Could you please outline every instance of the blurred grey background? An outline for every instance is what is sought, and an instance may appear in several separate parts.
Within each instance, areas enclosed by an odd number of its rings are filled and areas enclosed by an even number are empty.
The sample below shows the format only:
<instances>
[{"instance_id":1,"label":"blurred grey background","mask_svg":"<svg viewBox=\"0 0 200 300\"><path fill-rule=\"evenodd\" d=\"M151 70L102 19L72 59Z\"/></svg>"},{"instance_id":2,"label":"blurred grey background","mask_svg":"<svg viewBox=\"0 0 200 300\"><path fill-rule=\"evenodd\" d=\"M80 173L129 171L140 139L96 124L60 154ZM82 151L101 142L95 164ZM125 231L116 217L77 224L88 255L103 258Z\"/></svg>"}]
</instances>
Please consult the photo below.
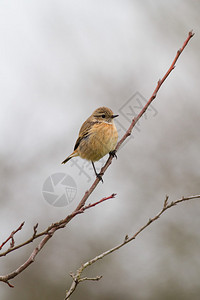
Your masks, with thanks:
<instances>
[{"instance_id":1,"label":"blurred grey background","mask_svg":"<svg viewBox=\"0 0 200 300\"><path fill-rule=\"evenodd\" d=\"M190 30L194 29L195 35L181 56L175 69L163 85L152 107L134 130L132 137L121 150L104 177L104 184L100 184L87 202L93 202L117 192L116 198L94 208L75 218L66 229L59 231L45 247L31 266L11 282L15 285L14 290L0 282L0 298L4 300L13 299L64 299L65 291L71 284L70 271L75 271L82 263L121 242L126 234L133 234L162 208L166 193L171 200L199 193L200 166L199 153L200 141L199 137L200 121L199 80L200 58L199 19L200 1L121 1L65 1L34 1L8 1L2 0L0 4L0 70L1 105L0 132L1 137L0 152L1 172L0 243L25 220L24 229L16 235L16 243L22 242L32 234L32 228L38 221L40 230L63 218L73 210L93 181L94 175L88 164L80 159L61 166L61 161L72 152L81 124L97 107L107 106L119 114L120 134L130 125L122 110L139 113L137 93L146 99L150 97L158 80L167 70ZM71 299L106 299L110 300L133 299L143 300L156 299L199 299L200 291L200 207L197 199L171 209L129 245L94 265L83 274L89 276L104 275L100 282L83 282ZM69 175L76 181L77 193L72 203L60 209L50 205L44 200L42 193L43 184L48 176L61 172ZM36 242L1 259L1 275L12 271L27 259ZM131 98L136 102L126 102ZM88 177L81 171L83 167Z\"/></svg>"}]
</instances>

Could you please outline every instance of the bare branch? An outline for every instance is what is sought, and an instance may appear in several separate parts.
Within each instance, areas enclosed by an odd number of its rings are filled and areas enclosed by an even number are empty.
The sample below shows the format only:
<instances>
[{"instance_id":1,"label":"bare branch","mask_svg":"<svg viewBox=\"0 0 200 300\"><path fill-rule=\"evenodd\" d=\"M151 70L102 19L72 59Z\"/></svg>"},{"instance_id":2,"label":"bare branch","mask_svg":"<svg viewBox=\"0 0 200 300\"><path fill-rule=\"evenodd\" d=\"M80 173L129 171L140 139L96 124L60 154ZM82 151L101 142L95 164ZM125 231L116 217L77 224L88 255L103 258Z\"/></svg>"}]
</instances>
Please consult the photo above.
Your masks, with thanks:
<instances>
[{"instance_id":1,"label":"bare branch","mask_svg":"<svg viewBox=\"0 0 200 300\"><path fill-rule=\"evenodd\" d=\"M194 36L194 32L190 31L187 38L184 42L182 47L178 50L176 55L171 65L165 74L162 79L159 80L155 89L152 95L146 104L137 116L137 117L133 119L131 124L128 129L124 135L118 143L116 147L116 150L118 150L122 143L126 140L128 136L130 136L134 127L139 120L145 112L152 102L155 99L160 88L166 79L174 68L177 61L180 55L181 54L191 38ZM101 179L97 178L96 179L88 191L86 191L84 196L80 202L77 207L77 209L79 209L83 206L90 195L96 187L100 181L100 180ZM114 156L110 155L104 166L102 168L100 172L102 177L105 172L112 162L113 157Z\"/></svg>"},{"instance_id":2,"label":"bare branch","mask_svg":"<svg viewBox=\"0 0 200 300\"><path fill-rule=\"evenodd\" d=\"M95 206L107 200L114 198L116 194L113 194L108 197L105 197L98 201L92 204L90 204L76 211L69 215L63 220L50 226L45 232L45 236L38 245L33 251L28 259L20 266L14 271L6 275L0 276L0 281L7 283L10 287L14 287L9 283L9 280L14 278L15 277L23 271L31 264L34 262L35 258L47 242L53 235L58 229L64 228L69 221L75 216L78 214L82 213L86 210ZM33 241L36 236L39 237L36 235L37 225L38 227L37 223L34 227L34 232L32 238L30 239L26 242L20 245L26 245L31 240ZM8 250L12 251L11 250L10 247Z\"/></svg>"},{"instance_id":3,"label":"bare branch","mask_svg":"<svg viewBox=\"0 0 200 300\"><path fill-rule=\"evenodd\" d=\"M123 242L112 248L104 252L90 260L84 263L76 272L76 274L69 274L72 276L73 280L70 289L67 291L66 296L64 300L68 300L71 295L75 290L77 286L79 283L84 281L86 277L82 277L81 279L81 275L84 270L85 269L93 264L97 261L114 252L133 240L143 231L151 224L157 220L165 211L174 206L182 202L194 199L200 199L200 195L194 195L196 196L182 197L182 198L175 201L172 201L169 205L168 202L168 196L166 196L166 198L163 204L163 206L160 212L155 215L154 217L149 219L145 225L140 228L137 232L130 237L127 234L124 239ZM98 280L103 276L97 276Z\"/></svg>"},{"instance_id":4,"label":"bare branch","mask_svg":"<svg viewBox=\"0 0 200 300\"><path fill-rule=\"evenodd\" d=\"M1 244L0 249L1 250L6 243L11 239L10 246L10 248L13 248L15 243L14 239L14 235L19 231L21 230L25 222L22 222L18 228L16 230L12 231L12 232L8 238Z\"/></svg>"},{"instance_id":5,"label":"bare branch","mask_svg":"<svg viewBox=\"0 0 200 300\"><path fill-rule=\"evenodd\" d=\"M100 203L101 203L107 200L115 197L116 195L114 192L111 196L103 198L99 201L92 204L90 204L86 206L85 206L81 209L84 211L89 208L93 207Z\"/></svg>"},{"instance_id":6,"label":"bare branch","mask_svg":"<svg viewBox=\"0 0 200 300\"><path fill-rule=\"evenodd\" d=\"M195 34L191 31L190 31L187 38L184 42L182 47L178 50L176 55L171 65L165 74L162 79L159 79L156 87L152 95L146 104L140 112L137 117L132 120L132 122L130 126L122 138L118 143L116 149L117 151L121 145L129 135L131 135L132 130L138 121L146 111L149 106L156 97L159 90L162 85L172 71L175 67L175 63L176 63L180 55L183 51L190 40L194 35ZM112 160L112 156L108 159Z\"/></svg>"},{"instance_id":7,"label":"bare branch","mask_svg":"<svg viewBox=\"0 0 200 300\"><path fill-rule=\"evenodd\" d=\"M32 242L36 239L43 236L42 240L40 241L38 245L33 251L28 259L20 266L14 271L7 275L0 276L0 281L6 282L9 286L13 286L9 282L10 279L12 279L28 267L35 259L37 255L44 246L57 230L65 227L75 216L96 205L110 198L114 198L114 194L107 198L104 198L96 203L85 206L86 201L90 195L94 190L98 184L101 179L97 178L96 179L90 188L85 193L75 210L64 219L52 224L45 230L37 234L38 223L33 228L33 235L26 241L18 245L14 246L14 239L13 237L16 232L10 235L6 241L2 243L2 248L11 238L11 247L4 252L0 254L0 257L3 256ZM136 118L133 119L131 124L125 134L122 138L117 145L116 150L118 150L120 146L126 139L131 133L135 125L145 112L148 107L155 98L159 89L174 68L177 60L191 38L194 34L191 32L189 32L188 36L183 45L181 49L177 52L176 56L169 69L161 80L159 80L157 86L148 102L146 104ZM104 174L107 169L110 165L114 156L110 155L104 166L102 168L100 172ZM127 243L129 240L128 235L123 242ZM149 220L149 224L153 221ZM16 231L21 230L20 228Z\"/></svg>"},{"instance_id":8,"label":"bare branch","mask_svg":"<svg viewBox=\"0 0 200 300\"><path fill-rule=\"evenodd\" d=\"M79 280L79 282L82 282L86 280L93 281L97 281L101 279L103 277L101 276L98 276L94 277L91 278L89 277L84 277Z\"/></svg>"}]
</instances>

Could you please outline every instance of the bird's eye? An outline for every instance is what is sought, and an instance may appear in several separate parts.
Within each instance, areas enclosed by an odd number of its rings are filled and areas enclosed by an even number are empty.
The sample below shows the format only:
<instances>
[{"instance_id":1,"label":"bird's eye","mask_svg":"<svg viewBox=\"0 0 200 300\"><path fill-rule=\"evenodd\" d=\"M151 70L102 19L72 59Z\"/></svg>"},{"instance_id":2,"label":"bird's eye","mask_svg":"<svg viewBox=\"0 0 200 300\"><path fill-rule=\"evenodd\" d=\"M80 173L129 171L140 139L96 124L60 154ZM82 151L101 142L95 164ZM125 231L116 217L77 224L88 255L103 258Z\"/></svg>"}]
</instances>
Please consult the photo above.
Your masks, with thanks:
<instances>
[{"instance_id":1,"label":"bird's eye","mask_svg":"<svg viewBox=\"0 0 200 300\"><path fill-rule=\"evenodd\" d=\"M106 117L104 113L102 116L102 118L105 118Z\"/></svg>"}]
</instances>

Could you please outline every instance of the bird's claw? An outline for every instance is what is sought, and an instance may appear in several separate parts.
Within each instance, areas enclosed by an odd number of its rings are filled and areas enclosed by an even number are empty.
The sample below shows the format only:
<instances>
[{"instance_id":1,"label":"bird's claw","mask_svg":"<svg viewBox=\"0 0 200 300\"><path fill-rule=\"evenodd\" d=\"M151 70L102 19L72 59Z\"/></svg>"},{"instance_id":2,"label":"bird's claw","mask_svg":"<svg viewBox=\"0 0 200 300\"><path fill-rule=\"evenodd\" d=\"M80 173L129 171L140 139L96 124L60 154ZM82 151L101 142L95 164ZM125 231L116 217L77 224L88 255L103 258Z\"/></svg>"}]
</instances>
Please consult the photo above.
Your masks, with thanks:
<instances>
[{"instance_id":1,"label":"bird's claw","mask_svg":"<svg viewBox=\"0 0 200 300\"><path fill-rule=\"evenodd\" d=\"M110 151L109 154L117 159L116 151L117 152L116 150L112 150L114 151Z\"/></svg>"},{"instance_id":2,"label":"bird's claw","mask_svg":"<svg viewBox=\"0 0 200 300\"><path fill-rule=\"evenodd\" d=\"M103 173L99 173L95 175L97 176L97 178L101 181L102 181L103 184L103 178L102 177Z\"/></svg>"}]
</instances>

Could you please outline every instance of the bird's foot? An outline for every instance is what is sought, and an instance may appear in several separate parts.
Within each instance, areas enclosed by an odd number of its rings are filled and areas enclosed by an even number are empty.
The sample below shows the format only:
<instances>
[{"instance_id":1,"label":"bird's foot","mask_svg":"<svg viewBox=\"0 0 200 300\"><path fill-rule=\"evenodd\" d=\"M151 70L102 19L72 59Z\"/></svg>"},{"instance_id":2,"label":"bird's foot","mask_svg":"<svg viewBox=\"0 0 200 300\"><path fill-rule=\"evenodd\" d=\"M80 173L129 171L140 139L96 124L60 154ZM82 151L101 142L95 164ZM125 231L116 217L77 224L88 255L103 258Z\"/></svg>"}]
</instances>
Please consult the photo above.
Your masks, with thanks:
<instances>
[{"instance_id":1,"label":"bird's foot","mask_svg":"<svg viewBox=\"0 0 200 300\"><path fill-rule=\"evenodd\" d=\"M112 150L114 151L110 151L109 154L117 159L117 155L116 154L117 150Z\"/></svg>"},{"instance_id":2,"label":"bird's foot","mask_svg":"<svg viewBox=\"0 0 200 300\"><path fill-rule=\"evenodd\" d=\"M99 172L101 173L97 173L96 176L100 181L102 181L103 184L103 178L102 177L103 173Z\"/></svg>"}]
</instances>

